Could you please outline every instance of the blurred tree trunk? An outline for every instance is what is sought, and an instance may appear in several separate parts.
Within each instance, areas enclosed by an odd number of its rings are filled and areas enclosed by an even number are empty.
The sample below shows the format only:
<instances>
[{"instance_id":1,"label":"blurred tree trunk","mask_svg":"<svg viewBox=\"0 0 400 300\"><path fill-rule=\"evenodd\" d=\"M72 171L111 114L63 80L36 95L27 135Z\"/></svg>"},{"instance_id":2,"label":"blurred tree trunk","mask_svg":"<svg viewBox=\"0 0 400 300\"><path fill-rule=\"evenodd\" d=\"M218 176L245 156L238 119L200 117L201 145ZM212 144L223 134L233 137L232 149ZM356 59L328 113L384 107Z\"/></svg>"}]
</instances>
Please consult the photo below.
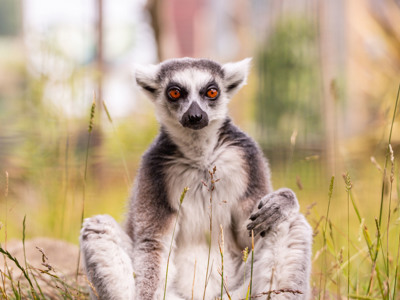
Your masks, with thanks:
<instances>
[{"instance_id":1,"label":"blurred tree trunk","mask_svg":"<svg viewBox=\"0 0 400 300\"><path fill-rule=\"evenodd\" d=\"M97 83L96 102L97 110L99 114L101 110L101 102L103 99L103 82L104 68L103 45L103 0L97 0L96 12L97 14L96 32L97 38L96 42L97 46L96 61L96 75Z\"/></svg>"},{"instance_id":2,"label":"blurred tree trunk","mask_svg":"<svg viewBox=\"0 0 400 300\"><path fill-rule=\"evenodd\" d=\"M102 144L103 146L102 137L103 137L101 129L102 106L103 96L103 83L106 70L104 64L104 27L103 0L96 0L96 21L95 25L96 39L96 47L95 70L95 80L97 87L96 87L94 99L96 105L95 116L94 129L92 133L91 143L90 143L92 155L91 165L93 174L97 174L93 177L96 178L97 182L101 183L103 178L102 155Z\"/></svg>"},{"instance_id":3,"label":"blurred tree trunk","mask_svg":"<svg viewBox=\"0 0 400 300\"><path fill-rule=\"evenodd\" d=\"M336 175L337 151L337 132L336 115L337 104L336 106L337 84L336 80L337 74L337 67L336 69L337 57L334 46L335 32L332 20L335 16L335 12L332 12L337 5L331 1L318 1L319 31L319 52L322 83L322 113L324 122L325 136L325 146L324 153L327 170L330 175Z\"/></svg>"},{"instance_id":4,"label":"blurred tree trunk","mask_svg":"<svg viewBox=\"0 0 400 300\"><path fill-rule=\"evenodd\" d=\"M161 4L159 0L148 0L147 3L146 7L151 17L151 25L153 29L157 47L157 56L158 60L162 59L161 39L161 35L160 22L161 24L160 16L159 12Z\"/></svg>"}]
</instances>

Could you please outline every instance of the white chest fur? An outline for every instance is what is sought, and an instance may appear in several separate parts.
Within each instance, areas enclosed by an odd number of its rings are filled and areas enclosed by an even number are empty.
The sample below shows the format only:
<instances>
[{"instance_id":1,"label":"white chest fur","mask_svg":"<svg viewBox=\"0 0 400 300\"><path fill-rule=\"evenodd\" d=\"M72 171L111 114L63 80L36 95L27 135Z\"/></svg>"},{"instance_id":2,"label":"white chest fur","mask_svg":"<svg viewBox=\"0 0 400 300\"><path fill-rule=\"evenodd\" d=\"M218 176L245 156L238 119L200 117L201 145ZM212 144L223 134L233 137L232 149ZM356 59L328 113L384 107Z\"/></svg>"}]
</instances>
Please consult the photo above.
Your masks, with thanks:
<instances>
[{"instance_id":1,"label":"white chest fur","mask_svg":"<svg viewBox=\"0 0 400 300\"><path fill-rule=\"evenodd\" d=\"M180 287L191 286L186 280L192 279L194 263L196 260L198 277L195 283L196 289L201 290L201 286L204 285L204 277L208 255L208 245L211 235L212 246L210 264L211 280L218 277L217 268L219 264L218 239L221 224L225 232L225 245L232 245L232 234L228 232L231 221L231 212L233 208L237 207L240 197L244 195L248 184L248 177L241 152L238 148L228 145L224 145L216 150L205 160L203 166L184 158L175 161L168 167L167 176L168 195L173 207L178 208L180 196L185 186L190 188L182 204L178 230L175 237L174 261L177 267L177 277L174 282ZM215 184L215 188L212 192L209 172L216 166L215 179L219 179ZM210 236L210 225L211 205L212 203L212 232ZM210 293L212 293L212 283L210 283ZM229 261L229 253L226 257Z\"/></svg>"},{"instance_id":2,"label":"white chest fur","mask_svg":"<svg viewBox=\"0 0 400 300\"><path fill-rule=\"evenodd\" d=\"M190 187L182 205L181 214L179 224L180 232L177 243L181 237L187 244L188 239L194 242L199 242L203 241L204 233L209 230L209 217L211 210L210 206L212 202L213 218L213 224L214 222L218 229L220 224L224 226L229 225L231 216L230 215L231 208L236 207L238 199L245 193L248 182L248 177L240 150L232 146L226 145L219 148L210 155L203 165L195 164L188 159L184 158L175 161L168 167L167 178L168 196L171 206L177 208L179 203L179 199L184 187ZM217 168L213 178L218 180L215 184L215 189L211 192L210 172L214 167Z\"/></svg>"}]
</instances>

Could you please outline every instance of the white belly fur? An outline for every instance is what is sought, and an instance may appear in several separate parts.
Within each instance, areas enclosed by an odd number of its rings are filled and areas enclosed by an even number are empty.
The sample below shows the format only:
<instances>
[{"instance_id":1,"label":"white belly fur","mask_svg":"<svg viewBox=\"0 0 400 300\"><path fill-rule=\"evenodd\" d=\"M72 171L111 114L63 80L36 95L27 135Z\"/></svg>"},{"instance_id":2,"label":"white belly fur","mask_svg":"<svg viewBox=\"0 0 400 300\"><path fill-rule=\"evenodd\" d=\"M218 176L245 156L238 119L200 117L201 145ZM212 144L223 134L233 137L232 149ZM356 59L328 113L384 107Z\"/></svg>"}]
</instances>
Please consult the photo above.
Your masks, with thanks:
<instances>
[{"instance_id":1,"label":"white belly fur","mask_svg":"<svg viewBox=\"0 0 400 300\"><path fill-rule=\"evenodd\" d=\"M225 247L224 264L224 274L234 276L236 269L230 255L229 250L235 249L232 235L230 229L232 208L237 207L239 198L244 195L248 182L248 178L240 151L233 147L223 147L205 162L202 169L198 162L194 167L187 159L175 160L168 170L167 182L169 198L173 207L178 208L180 196L185 186L190 188L183 202L179 219L179 229L176 233L173 260L177 273L172 281L176 289L184 295L191 295L194 275L194 266L196 261L196 271L194 289L194 299L202 299L205 283L210 234L210 216L211 210L210 201L211 193L208 189L211 185L208 171L216 167L215 179L220 179L215 184L215 188L212 192L212 246L209 270L211 276L207 288L207 300L220 290L221 278L217 270L221 268L221 259L218 246L218 239L221 224L224 230ZM208 188L204 186L202 181L207 182ZM240 253L236 253L235 257L240 257Z\"/></svg>"}]
</instances>

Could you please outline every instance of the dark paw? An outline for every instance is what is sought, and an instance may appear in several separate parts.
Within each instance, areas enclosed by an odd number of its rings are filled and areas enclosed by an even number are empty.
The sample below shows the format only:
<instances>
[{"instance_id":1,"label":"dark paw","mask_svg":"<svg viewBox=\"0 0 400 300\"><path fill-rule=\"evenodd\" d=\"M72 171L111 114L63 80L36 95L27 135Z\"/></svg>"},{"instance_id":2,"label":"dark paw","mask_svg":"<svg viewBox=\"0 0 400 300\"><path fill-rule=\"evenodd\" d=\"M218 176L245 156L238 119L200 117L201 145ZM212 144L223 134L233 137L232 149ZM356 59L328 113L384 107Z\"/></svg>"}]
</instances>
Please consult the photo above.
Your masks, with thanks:
<instances>
[{"instance_id":1,"label":"dark paw","mask_svg":"<svg viewBox=\"0 0 400 300\"><path fill-rule=\"evenodd\" d=\"M299 207L297 199L294 193L290 189L284 188L276 191L263 197L260 202L258 206L258 210L251 215L250 218L251 222L247 226L250 236L253 229L255 235L260 234L263 238L268 232L279 224L286 219L289 214L294 211L298 211Z\"/></svg>"}]
</instances>

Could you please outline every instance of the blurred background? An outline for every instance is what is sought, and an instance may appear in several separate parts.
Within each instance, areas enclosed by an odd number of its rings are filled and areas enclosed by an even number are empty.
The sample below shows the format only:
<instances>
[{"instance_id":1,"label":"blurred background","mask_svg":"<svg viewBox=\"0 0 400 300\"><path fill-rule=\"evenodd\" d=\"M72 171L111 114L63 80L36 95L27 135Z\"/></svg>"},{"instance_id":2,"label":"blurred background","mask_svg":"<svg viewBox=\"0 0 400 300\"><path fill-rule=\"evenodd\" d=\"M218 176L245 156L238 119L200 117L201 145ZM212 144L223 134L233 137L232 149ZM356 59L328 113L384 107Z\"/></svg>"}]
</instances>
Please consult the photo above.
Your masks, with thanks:
<instances>
[{"instance_id":1,"label":"blurred background","mask_svg":"<svg viewBox=\"0 0 400 300\"><path fill-rule=\"evenodd\" d=\"M169 58L189 56L210 58L222 63L253 57L253 64L249 82L229 104L233 120L260 143L270 161L274 187L288 186L298 194L302 208L313 227L318 228L320 217L327 210L329 179L335 175L332 209L337 222L343 221L347 213L342 208L346 196L342 173L349 171L360 208L368 223L377 215L381 192L383 167L400 76L400 1L396 0L228 0L147 0L85 0L56 1L46 0L0 0L0 218L2 225L0 240L21 237L22 219L27 215L27 237L50 236L77 243L83 203L85 217L105 212L122 221L126 201L142 154L157 134L158 128L152 105L136 87L132 77L134 63L155 63ZM392 142L396 161L400 143L400 121L397 112L393 127ZM398 205L399 185L399 172L396 165L392 202ZM96 103L93 128L90 139L88 130L92 101ZM355 220L355 235L359 225Z\"/></svg>"}]
</instances>

